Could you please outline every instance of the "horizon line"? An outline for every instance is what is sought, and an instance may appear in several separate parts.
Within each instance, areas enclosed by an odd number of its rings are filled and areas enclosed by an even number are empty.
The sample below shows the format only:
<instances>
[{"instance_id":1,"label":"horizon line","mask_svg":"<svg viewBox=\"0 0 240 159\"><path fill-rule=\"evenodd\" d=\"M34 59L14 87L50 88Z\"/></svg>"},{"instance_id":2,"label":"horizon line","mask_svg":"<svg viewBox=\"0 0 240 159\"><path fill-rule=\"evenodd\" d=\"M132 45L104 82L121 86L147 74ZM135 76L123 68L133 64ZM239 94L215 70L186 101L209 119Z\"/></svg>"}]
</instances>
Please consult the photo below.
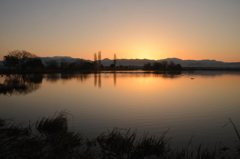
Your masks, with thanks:
<instances>
[{"instance_id":1,"label":"horizon line","mask_svg":"<svg viewBox=\"0 0 240 159\"><path fill-rule=\"evenodd\" d=\"M176 59L184 61L192 60L193 61L202 61L206 60L211 61L221 62L228 63L240 63L240 61L233 62L219 61L215 59L205 59L207 58L199 60L193 59L183 59L175 57L169 57L167 58L159 59L155 60L157 59L140 58L120 58L115 60L149 60L156 61L165 60L172 59ZM46 57L42 56L37 56L40 58L52 58L57 57L62 58L66 57L64 58L80 59L82 59L88 61L86 60L90 61L94 61L95 60L80 58L80 57L64 56L44 56ZM103 58L105 59L101 59L101 61L107 59L112 60L114 59L107 58ZM1 62L4 61L3 59Z\"/></svg>"},{"instance_id":2,"label":"horizon line","mask_svg":"<svg viewBox=\"0 0 240 159\"><path fill-rule=\"evenodd\" d=\"M231 62L219 61L215 59L203 59L199 60L191 59L183 59L175 57L167 57L169 58L157 59L158 60L154 59L140 58L120 58L115 60L151 60L156 61L163 60L172 59L176 59L185 61L189 60L198 61L202 61L206 60L211 61L221 62L228 63L239 63L240 61L236 62ZM94 60L87 59L74 57L68 56L49 56L45 57L39 57L42 58L46 58L50 57L48 58L59 57L66 57L76 59L81 59L85 60L94 61ZM101 59L101 61L105 59L113 60L113 59L108 58L104 58L104 59Z\"/></svg>"}]
</instances>

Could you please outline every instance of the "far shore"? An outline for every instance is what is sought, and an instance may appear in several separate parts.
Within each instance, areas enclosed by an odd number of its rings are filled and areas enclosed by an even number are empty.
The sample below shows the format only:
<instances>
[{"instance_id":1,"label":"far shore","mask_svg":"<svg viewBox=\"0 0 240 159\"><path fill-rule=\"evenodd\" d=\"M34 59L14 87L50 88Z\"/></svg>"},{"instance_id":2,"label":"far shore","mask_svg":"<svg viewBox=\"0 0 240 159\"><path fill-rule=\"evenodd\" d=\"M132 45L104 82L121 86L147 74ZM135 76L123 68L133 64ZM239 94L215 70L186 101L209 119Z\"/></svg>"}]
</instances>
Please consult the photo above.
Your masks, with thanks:
<instances>
[{"instance_id":1,"label":"far shore","mask_svg":"<svg viewBox=\"0 0 240 159\"><path fill-rule=\"evenodd\" d=\"M165 72L170 73L176 74L175 73L179 74L180 72L191 71L240 71L240 68L211 68L201 67L203 68L195 67L184 67L180 70L148 70L139 68L117 69L109 69L93 70L89 70L65 69L39 69L29 70L25 69L25 70L20 69L16 69L10 68L12 69L4 68L0 68L0 74L27 74L38 73L42 74L51 73L97 73L107 71L112 71L110 72L119 71L130 71L134 72L135 71L140 72L138 71L147 72L145 73L150 72L161 73Z\"/></svg>"}]
</instances>

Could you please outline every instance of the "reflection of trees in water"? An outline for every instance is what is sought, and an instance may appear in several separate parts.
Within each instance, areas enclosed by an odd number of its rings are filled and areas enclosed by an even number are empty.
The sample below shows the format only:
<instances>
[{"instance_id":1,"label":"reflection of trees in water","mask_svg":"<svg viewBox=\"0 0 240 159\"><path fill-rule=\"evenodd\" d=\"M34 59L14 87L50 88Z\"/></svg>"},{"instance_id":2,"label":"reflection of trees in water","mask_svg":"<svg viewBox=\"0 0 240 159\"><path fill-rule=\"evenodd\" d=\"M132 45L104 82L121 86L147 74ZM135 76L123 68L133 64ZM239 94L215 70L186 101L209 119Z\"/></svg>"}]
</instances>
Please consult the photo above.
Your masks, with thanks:
<instances>
[{"instance_id":1,"label":"reflection of trees in water","mask_svg":"<svg viewBox=\"0 0 240 159\"><path fill-rule=\"evenodd\" d=\"M33 74L29 75L23 74L25 75L18 74L16 75L12 75L6 76L4 81L1 85L0 83L0 94L8 95L19 94L27 94L32 92L40 88L40 85L42 82L43 75L41 74Z\"/></svg>"},{"instance_id":2,"label":"reflection of trees in water","mask_svg":"<svg viewBox=\"0 0 240 159\"><path fill-rule=\"evenodd\" d=\"M181 73L182 75L181 71L167 72L168 71L164 72L153 72L153 77L157 77L168 78L177 78L181 77Z\"/></svg>"},{"instance_id":3,"label":"reflection of trees in water","mask_svg":"<svg viewBox=\"0 0 240 159\"><path fill-rule=\"evenodd\" d=\"M95 71L94 76L94 85L96 88L97 84L100 89L101 87L101 73L96 73Z\"/></svg>"},{"instance_id":4,"label":"reflection of trees in water","mask_svg":"<svg viewBox=\"0 0 240 159\"><path fill-rule=\"evenodd\" d=\"M77 80L82 82L87 80L88 79L90 74L84 73L86 74L71 74L64 73L60 74L49 74L45 75L46 80L49 82L55 83L56 82L60 80L66 80L64 81L68 80L77 79Z\"/></svg>"},{"instance_id":5,"label":"reflection of trees in water","mask_svg":"<svg viewBox=\"0 0 240 159\"><path fill-rule=\"evenodd\" d=\"M97 84L97 73L94 73L94 85L96 88Z\"/></svg>"},{"instance_id":6,"label":"reflection of trees in water","mask_svg":"<svg viewBox=\"0 0 240 159\"><path fill-rule=\"evenodd\" d=\"M101 73L94 73L94 85L96 88L97 84L100 89L101 87ZM113 73L114 83L115 86L116 84L117 73L114 71L115 72L110 72Z\"/></svg>"},{"instance_id":7,"label":"reflection of trees in water","mask_svg":"<svg viewBox=\"0 0 240 159\"><path fill-rule=\"evenodd\" d=\"M61 78L62 80L66 80L77 79L77 80L82 82L87 80L90 76L88 75L91 75L86 73L84 74L61 74Z\"/></svg>"},{"instance_id":8,"label":"reflection of trees in water","mask_svg":"<svg viewBox=\"0 0 240 159\"><path fill-rule=\"evenodd\" d=\"M2 77L5 79L1 82L3 83L0 82L0 94L8 95L17 94L27 94L31 92L40 88L40 84L42 83L43 75L41 74L26 74L20 75L22 74L19 74L15 75L11 75ZM152 77L171 78L177 78L181 76L181 72L173 73L172 71L171 73L167 72L117 72L113 71L115 72L109 72L110 75L113 75L113 79L114 85L116 85L117 77ZM48 74L44 76L48 82L56 82L59 80L69 80L76 79L81 82L85 81L91 77L91 74ZM99 87L100 89L102 85L101 76L102 74L99 72L98 73L94 73L94 85Z\"/></svg>"},{"instance_id":9,"label":"reflection of trees in water","mask_svg":"<svg viewBox=\"0 0 240 159\"><path fill-rule=\"evenodd\" d=\"M132 72L126 71L127 72L121 71L112 71L110 72L105 72L105 74L110 74L110 76L113 75L113 81L115 86L116 86L117 80L117 76L120 77L126 77L141 78L143 77L147 78L151 77L168 78L177 78L181 77L181 71L170 71L172 72L166 71L157 72L155 71L148 71L138 72L130 71ZM94 84L95 88L97 85L100 89L101 87L101 75L102 73L97 72L95 73L94 74Z\"/></svg>"},{"instance_id":10,"label":"reflection of trees in water","mask_svg":"<svg viewBox=\"0 0 240 159\"><path fill-rule=\"evenodd\" d=\"M190 71L185 71L184 74L187 75L195 75L205 77L212 77L226 75L240 75L240 71L204 71L192 70Z\"/></svg>"},{"instance_id":11,"label":"reflection of trees in water","mask_svg":"<svg viewBox=\"0 0 240 159\"><path fill-rule=\"evenodd\" d=\"M116 77L117 73L114 71L114 75L113 73L114 79L114 84L116 87L116 81L117 75Z\"/></svg>"},{"instance_id":12,"label":"reflection of trees in water","mask_svg":"<svg viewBox=\"0 0 240 159\"><path fill-rule=\"evenodd\" d=\"M87 80L90 76L89 75L91 74L78 74L78 76L76 76L77 80L81 81L82 82Z\"/></svg>"},{"instance_id":13,"label":"reflection of trees in water","mask_svg":"<svg viewBox=\"0 0 240 159\"><path fill-rule=\"evenodd\" d=\"M176 71L174 72L160 71L162 72L158 71L150 71L128 72L124 72L120 71L122 72L114 72L113 77L114 75L114 83L116 86L116 81L117 75L118 73L118 77L129 77L138 78L147 77L145 78L151 77L168 78L177 78L181 77L181 71L177 72ZM111 73L113 73L112 71Z\"/></svg>"},{"instance_id":14,"label":"reflection of trees in water","mask_svg":"<svg viewBox=\"0 0 240 159\"><path fill-rule=\"evenodd\" d=\"M98 76L98 85L100 89L101 87L101 73L99 73Z\"/></svg>"},{"instance_id":15,"label":"reflection of trees in water","mask_svg":"<svg viewBox=\"0 0 240 159\"><path fill-rule=\"evenodd\" d=\"M98 73L94 73L94 85L96 88L97 84L100 89L101 87L101 74L99 71Z\"/></svg>"},{"instance_id":16,"label":"reflection of trees in water","mask_svg":"<svg viewBox=\"0 0 240 159\"><path fill-rule=\"evenodd\" d=\"M49 82L50 82L54 83L61 79L61 78L60 74L54 74L56 73L52 74L48 74L45 76L43 77Z\"/></svg>"}]
</instances>

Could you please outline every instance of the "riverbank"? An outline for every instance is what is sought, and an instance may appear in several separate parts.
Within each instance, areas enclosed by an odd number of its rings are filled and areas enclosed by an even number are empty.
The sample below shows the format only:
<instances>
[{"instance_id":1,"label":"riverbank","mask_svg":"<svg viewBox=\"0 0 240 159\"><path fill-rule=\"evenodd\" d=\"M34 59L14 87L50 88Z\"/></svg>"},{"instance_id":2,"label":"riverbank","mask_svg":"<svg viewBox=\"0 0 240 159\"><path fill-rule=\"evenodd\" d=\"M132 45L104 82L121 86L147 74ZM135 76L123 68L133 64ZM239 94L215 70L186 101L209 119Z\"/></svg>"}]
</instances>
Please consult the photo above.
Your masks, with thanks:
<instances>
[{"instance_id":1,"label":"riverbank","mask_svg":"<svg viewBox=\"0 0 240 159\"><path fill-rule=\"evenodd\" d=\"M6 119L0 119L0 159L19 158L79 158L84 159L111 158L118 159L127 158L131 159L140 158L198 158L236 158L240 157L240 143L236 144L236 148L229 148L220 142L216 143L217 146L213 149L206 148L201 144L193 146L192 140L190 140L188 145L184 146L180 149L171 149L171 139L165 137L167 131L160 136L150 136L146 134L141 137L137 137L137 132L129 129L114 129L99 135L93 139L89 140L87 137L83 136L78 132L71 131L68 126L68 112L63 111L51 117L45 118L44 116L34 123L24 127L18 124L13 124L13 121ZM236 133L239 137L238 132L234 124L230 118L229 123L233 125Z\"/></svg>"},{"instance_id":2,"label":"riverbank","mask_svg":"<svg viewBox=\"0 0 240 159\"><path fill-rule=\"evenodd\" d=\"M133 72L138 72L140 71L146 73L152 72L150 73L160 73L177 74L181 74L181 72L185 72L204 71L227 71L232 72L232 71L236 72L240 72L240 69L225 69L207 68L185 68L181 70L173 71L167 70L169 71L157 70L153 70L135 69L104 69L96 71L94 70L72 70L54 69L47 69L41 70L43 69L35 70L30 70L12 69L1 69L0 67L0 74L40 74L59 73L74 73L72 74L81 73L90 73L109 72L122 72L120 73L132 71Z\"/></svg>"}]
</instances>

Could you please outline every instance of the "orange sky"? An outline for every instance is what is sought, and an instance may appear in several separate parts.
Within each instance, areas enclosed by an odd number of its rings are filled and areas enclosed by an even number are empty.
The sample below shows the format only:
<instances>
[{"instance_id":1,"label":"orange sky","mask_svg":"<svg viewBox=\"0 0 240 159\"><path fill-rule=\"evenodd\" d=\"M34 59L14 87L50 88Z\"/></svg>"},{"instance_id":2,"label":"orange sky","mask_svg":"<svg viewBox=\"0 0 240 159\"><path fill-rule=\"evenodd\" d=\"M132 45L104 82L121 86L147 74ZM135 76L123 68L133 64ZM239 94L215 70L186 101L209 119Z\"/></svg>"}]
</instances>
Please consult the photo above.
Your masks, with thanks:
<instances>
[{"instance_id":1,"label":"orange sky","mask_svg":"<svg viewBox=\"0 0 240 159\"><path fill-rule=\"evenodd\" d=\"M58 0L46 1L12 0L10 1L0 1L0 59L9 52L17 49L31 52L41 57L50 56L68 56L93 60L94 52L102 51L102 58L113 58L115 52L118 58L136 58L161 59L174 57L184 59L202 60L203 59L214 59L219 61L232 62L240 62L240 1L232 0L227 1L221 0L214 0L210 1L206 0L199 1L181 0L163 1L151 0L147 1L143 0L121 1L105 0L101 1L95 0L70 1Z\"/></svg>"}]
</instances>

